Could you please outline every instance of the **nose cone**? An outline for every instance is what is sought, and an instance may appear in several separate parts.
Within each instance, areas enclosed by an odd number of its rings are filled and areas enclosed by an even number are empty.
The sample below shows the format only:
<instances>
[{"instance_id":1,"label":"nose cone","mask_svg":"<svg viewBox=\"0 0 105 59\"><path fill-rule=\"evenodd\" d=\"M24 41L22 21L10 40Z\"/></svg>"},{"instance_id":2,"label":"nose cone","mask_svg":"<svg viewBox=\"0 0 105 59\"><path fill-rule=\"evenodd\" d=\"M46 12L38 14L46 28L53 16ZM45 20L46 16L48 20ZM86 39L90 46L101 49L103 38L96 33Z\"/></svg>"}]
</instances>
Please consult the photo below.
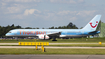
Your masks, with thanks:
<instances>
[{"instance_id":1,"label":"nose cone","mask_svg":"<svg viewBox=\"0 0 105 59\"><path fill-rule=\"evenodd\" d=\"M12 33L8 33L4 36L12 36Z\"/></svg>"},{"instance_id":2,"label":"nose cone","mask_svg":"<svg viewBox=\"0 0 105 59\"><path fill-rule=\"evenodd\" d=\"M8 34L7 32L5 36L9 36L9 32Z\"/></svg>"}]
</instances>

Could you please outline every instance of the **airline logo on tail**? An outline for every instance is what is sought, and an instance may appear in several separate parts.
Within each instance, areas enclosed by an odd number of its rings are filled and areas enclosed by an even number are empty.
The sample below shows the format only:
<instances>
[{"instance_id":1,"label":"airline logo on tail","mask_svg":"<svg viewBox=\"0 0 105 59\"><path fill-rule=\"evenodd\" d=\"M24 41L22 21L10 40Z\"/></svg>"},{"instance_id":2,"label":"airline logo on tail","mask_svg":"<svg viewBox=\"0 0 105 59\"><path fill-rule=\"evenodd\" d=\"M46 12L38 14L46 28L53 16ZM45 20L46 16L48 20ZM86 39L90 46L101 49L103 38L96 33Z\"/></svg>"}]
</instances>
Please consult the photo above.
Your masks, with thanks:
<instances>
[{"instance_id":1,"label":"airline logo on tail","mask_svg":"<svg viewBox=\"0 0 105 59\"><path fill-rule=\"evenodd\" d=\"M97 26L98 22L99 21L96 21L96 25L94 26L93 27L92 22L89 23L92 28L95 28Z\"/></svg>"}]
</instances>

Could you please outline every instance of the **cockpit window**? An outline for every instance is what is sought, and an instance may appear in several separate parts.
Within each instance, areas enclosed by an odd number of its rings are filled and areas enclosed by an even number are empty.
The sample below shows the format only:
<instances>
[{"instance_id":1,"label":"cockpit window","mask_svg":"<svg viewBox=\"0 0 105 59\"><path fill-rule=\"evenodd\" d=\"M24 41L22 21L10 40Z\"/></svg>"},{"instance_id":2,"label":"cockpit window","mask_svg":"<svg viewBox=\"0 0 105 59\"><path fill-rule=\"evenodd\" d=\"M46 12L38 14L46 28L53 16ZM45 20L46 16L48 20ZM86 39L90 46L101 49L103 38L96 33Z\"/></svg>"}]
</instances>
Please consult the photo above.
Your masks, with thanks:
<instances>
[{"instance_id":1,"label":"cockpit window","mask_svg":"<svg viewBox=\"0 0 105 59\"><path fill-rule=\"evenodd\" d=\"M10 31L9 33L11 33Z\"/></svg>"},{"instance_id":2,"label":"cockpit window","mask_svg":"<svg viewBox=\"0 0 105 59\"><path fill-rule=\"evenodd\" d=\"M17 31L16 30L12 30L7 33L17 33Z\"/></svg>"}]
</instances>

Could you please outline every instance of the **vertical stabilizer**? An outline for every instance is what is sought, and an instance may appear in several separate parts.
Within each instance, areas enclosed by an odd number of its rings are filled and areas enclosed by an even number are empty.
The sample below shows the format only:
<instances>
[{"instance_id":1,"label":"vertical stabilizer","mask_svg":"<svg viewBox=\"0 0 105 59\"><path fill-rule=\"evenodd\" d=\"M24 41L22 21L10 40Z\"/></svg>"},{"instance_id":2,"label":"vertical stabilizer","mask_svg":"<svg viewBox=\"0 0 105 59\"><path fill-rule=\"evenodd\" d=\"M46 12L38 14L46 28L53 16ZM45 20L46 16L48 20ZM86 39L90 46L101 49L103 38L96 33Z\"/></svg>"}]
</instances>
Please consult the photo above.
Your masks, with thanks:
<instances>
[{"instance_id":1,"label":"vertical stabilizer","mask_svg":"<svg viewBox=\"0 0 105 59\"><path fill-rule=\"evenodd\" d=\"M84 30L95 31L100 21L101 15L96 15L86 26L82 29Z\"/></svg>"}]
</instances>

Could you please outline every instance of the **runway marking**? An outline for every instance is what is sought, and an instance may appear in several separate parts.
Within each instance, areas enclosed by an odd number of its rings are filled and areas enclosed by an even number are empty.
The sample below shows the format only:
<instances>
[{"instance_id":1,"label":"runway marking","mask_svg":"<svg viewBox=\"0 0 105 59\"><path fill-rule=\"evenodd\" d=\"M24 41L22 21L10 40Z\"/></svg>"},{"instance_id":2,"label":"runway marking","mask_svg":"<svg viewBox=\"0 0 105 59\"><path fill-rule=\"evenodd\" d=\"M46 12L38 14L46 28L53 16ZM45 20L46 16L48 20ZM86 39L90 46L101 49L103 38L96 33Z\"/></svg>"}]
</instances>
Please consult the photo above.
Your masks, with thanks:
<instances>
[{"instance_id":1,"label":"runway marking","mask_svg":"<svg viewBox=\"0 0 105 59\"><path fill-rule=\"evenodd\" d=\"M60 45L71 44L100 44L98 43L49 43L49 45ZM18 43L0 43L0 45L18 45ZM104 44L105 44L105 43L101 43Z\"/></svg>"},{"instance_id":2,"label":"runway marking","mask_svg":"<svg viewBox=\"0 0 105 59\"><path fill-rule=\"evenodd\" d=\"M68 48L73 49L105 49L105 47L60 47L48 46L44 46L45 48L58 49L68 49L66 48L70 49ZM35 48L35 46L0 46L0 48ZM41 46L38 46L38 48L41 48Z\"/></svg>"}]
</instances>

